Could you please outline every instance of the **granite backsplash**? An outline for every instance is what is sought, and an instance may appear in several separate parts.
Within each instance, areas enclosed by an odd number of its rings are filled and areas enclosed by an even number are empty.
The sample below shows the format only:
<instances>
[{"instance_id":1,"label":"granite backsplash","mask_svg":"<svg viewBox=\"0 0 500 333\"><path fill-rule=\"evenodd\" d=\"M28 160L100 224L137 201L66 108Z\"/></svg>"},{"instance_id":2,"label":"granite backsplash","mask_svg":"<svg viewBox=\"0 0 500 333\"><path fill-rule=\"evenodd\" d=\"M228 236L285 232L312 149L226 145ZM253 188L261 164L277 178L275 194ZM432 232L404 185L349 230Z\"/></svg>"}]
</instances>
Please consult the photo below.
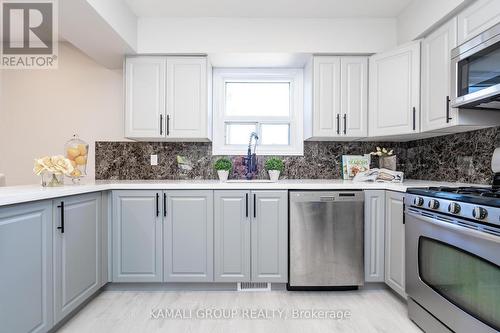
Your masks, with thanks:
<instances>
[{"instance_id":1,"label":"granite backsplash","mask_svg":"<svg viewBox=\"0 0 500 333\"><path fill-rule=\"evenodd\" d=\"M406 179L418 179L489 184L492 178L490 167L491 156L495 148L500 146L500 127L487 129L401 143L387 142L304 142L304 156L283 156L286 168L281 178L318 179L335 179L341 177L341 156L347 154L364 154L374 150L376 146L392 147L398 158L398 170L404 171ZM212 143L146 142L96 142L96 167L96 180L179 179L216 179L217 175L213 168L213 163L219 156L212 156ZM242 163L242 156L231 156L234 165L232 178L244 178L244 167ZM259 156L259 178L268 178L263 166L267 157ZM177 162L177 156L183 156L189 164L189 168L180 168ZM158 166L150 166L150 154L158 154ZM371 163L376 167L376 158Z\"/></svg>"}]
</instances>

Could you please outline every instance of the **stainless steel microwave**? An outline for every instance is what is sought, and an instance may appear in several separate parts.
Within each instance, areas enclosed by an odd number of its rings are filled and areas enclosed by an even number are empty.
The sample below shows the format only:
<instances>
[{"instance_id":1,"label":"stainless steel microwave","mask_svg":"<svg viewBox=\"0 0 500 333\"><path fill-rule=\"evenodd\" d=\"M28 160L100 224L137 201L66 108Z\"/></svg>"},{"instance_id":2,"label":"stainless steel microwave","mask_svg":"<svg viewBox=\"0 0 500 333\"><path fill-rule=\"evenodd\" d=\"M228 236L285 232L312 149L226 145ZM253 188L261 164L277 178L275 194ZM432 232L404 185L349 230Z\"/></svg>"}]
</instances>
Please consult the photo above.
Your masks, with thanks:
<instances>
[{"instance_id":1,"label":"stainless steel microwave","mask_svg":"<svg viewBox=\"0 0 500 333\"><path fill-rule=\"evenodd\" d=\"M500 110L500 24L498 24L456 48L451 51L451 77L452 99L451 103L452 107L471 109L491 109Z\"/></svg>"}]
</instances>

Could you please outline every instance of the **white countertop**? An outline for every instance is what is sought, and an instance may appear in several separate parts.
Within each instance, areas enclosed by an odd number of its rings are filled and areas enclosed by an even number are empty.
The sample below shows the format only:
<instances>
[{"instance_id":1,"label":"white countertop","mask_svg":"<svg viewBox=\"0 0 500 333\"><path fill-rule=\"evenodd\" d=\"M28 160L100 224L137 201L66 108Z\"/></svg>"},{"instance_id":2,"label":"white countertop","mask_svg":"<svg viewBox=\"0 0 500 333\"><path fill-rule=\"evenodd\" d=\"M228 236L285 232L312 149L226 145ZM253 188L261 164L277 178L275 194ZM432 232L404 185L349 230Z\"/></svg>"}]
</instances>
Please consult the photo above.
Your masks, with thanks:
<instances>
[{"instance_id":1,"label":"white countertop","mask_svg":"<svg viewBox=\"0 0 500 333\"><path fill-rule=\"evenodd\" d=\"M100 181L83 183L78 185L68 185L52 188L44 188L39 185L32 185L0 187L0 206L56 198L66 196L100 191L115 190L131 190L135 189L154 190L191 189L226 190L235 189L264 190L328 190L351 189L380 189L406 192L407 188L414 187L443 186L470 186L475 184L454 183L416 180L408 180L400 184L367 182L361 183L338 179L320 180L302 179L304 180L281 180L275 183L260 183L251 181L235 183L222 182L215 180L166 180L116 181Z\"/></svg>"}]
</instances>

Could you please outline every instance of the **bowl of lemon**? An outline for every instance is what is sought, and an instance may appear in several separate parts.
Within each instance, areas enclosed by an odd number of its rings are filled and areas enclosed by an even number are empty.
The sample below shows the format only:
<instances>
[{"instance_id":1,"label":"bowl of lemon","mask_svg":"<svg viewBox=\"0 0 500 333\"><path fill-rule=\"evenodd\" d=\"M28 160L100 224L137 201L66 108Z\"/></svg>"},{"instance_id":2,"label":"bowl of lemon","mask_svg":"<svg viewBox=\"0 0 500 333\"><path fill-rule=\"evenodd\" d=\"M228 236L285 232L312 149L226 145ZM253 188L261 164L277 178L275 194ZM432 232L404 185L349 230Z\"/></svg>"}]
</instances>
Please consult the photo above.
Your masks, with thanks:
<instances>
[{"instance_id":1,"label":"bowl of lemon","mask_svg":"<svg viewBox=\"0 0 500 333\"><path fill-rule=\"evenodd\" d=\"M88 156L88 150L89 146L86 142L82 140L75 134L72 139L67 142L65 146L65 152L66 156L70 161L74 169L69 175L73 182L74 183L79 183L81 179L86 175L86 171Z\"/></svg>"}]
</instances>

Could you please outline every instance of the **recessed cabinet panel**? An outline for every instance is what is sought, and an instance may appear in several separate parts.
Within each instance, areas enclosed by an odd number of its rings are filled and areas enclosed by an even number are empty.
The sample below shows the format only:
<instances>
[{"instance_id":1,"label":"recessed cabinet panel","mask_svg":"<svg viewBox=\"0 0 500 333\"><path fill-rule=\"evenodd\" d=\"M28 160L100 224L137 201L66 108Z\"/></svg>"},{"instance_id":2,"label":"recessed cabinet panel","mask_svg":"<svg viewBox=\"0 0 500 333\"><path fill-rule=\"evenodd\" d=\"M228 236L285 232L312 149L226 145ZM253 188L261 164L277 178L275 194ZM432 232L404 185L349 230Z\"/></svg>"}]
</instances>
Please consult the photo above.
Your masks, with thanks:
<instances>
[{"instance_id":1,"label":"recessed cabinet panel","mask_svg":"<svg viewBox=\"0 0 500 333\"><path fill-rule=\"evenodd\" d=\"M364 264L365 278L365 282L384 282L384 273L385 231L385 195L386 191L382 190L365 190L365 224L364 235L365 239L364 244L365 248L364 255L365 266Z\"/></svg>"},{"instance_id":2,"label":"recessed cabinet panel","mask_svg":"<svg viewBox=\"0 0 500 333\"><path fill-rule=\"evenodd\" d=\"M214 196L214 255L215 277L215 282L243 282L250 281L250 236L251 222L249 202L250 191L236 191L215 191Z\"/></svg>"},{"instance_id":3,"label":"recessed cabinet panel","mask_svg":"<svg viewBox=\"0 0 500 333\"><path fill-rule=\"evenodd\" d=\"M458 45L476 36L500 22L500 1L496 0L477 0L458 14Z\"/></svg>"},{"instance_id":4,"label":"recessed cabinet panel","mask_svg":"<svg viewBox=\"0 0 500 333\"><path fill-rule=\"evenodd\" d=\"M50 201L24 204L0 208L0 293L1 297L0 304L0 332L46 332L53 326L52 287L53 272L52 267L52 206Z\"/></svg>"},{"instance_id":5,"label":"recessed cabinet panel","mask_svg":"<svg viewBox=\"0 0 500 333\"><path fill-rule=\"evenodd\" d=\"M165 100L166 58L157 56L153 57L142 56L127 58L125 64L126 68L125 73L125 136L129 138L161 138L165 137Z\"/></svg>"},{"instance_id":6,"label":"recessed cabinet panel","mask_svg":"<svg viewBox=\"0 0 500 333\"><path fill-rule=\"evenodd\" d=\"M387 285L402 296L406 298L405 287L405 236L404 213L404 193L387 191L386 196L385 245L385 281Z\"/></svg>"},{"instance_id":7,"label":"recessed cabinet panel","mask_svg":"<svg viewBox=\"0 0 500 333\"><path fill-rule=\"evenodd\" d=\"M164 255L165 259L164 276L164 282L213 282L213 191L178 190L180 191L167 191L167 202L166 217L164 229Z\"/></svg>"},{"instance_id":8,"label":"recessed cabinet panel","mask_svg":"<svg viewBox=\"0 0 500 333\"><path fill-rule=\"evenodd\" d=\"M313 136L318 137L327 137L335 136L340 134L340 74L340 57L314 57L313 70L314 79L313 90L314 97L313 102Z\"/></svg>"},{"instance_id":9,"label":"recessed cabinet panel","mask_svg":"<svg viewBox=\"0 0 500 333\"><path fill-rule=\"evenodd\" d=\"M163 250L162 219L160 209L161 191L129 190L131 191L113 191L113 207L114 211L113 222L113 282L162 282Z\"/></svg>"},{"instance_id":10,"label":"recessed cabinet panel","mask_svg":"<svg viewBox=\"0 0 500 333\"><path fill-rule=\"evenodd\" d=\"M341 134L350 137L367 137L368 90L368 59L365 57L341 57L341 119Z\"/></svg>"},{"instance_id":11,"label":"recessed cabinet panel","mask_svg":"<svg viewBox=\"0 0 500 333\"><path fill-rule=\"evenodd\" d=\"M54 221L53 225L54 241L54 298L55 320L59 321L75 309L100 288L101 238L101 193L92 193L54 200ZM64 213L64 221L62 215Z\"/></svg>"},{"instance_id":12,"label":"recessed cabinet panel","mask_svg":"<svg viewBox=\"0 0 500 333\"><path fill-rule=\"evenodd\" d=\"M422 74L421 95L422 131L431 131L455 125L457 121L456 109L450 108L449 99L451 98L450 75L451 58L450 55L451 49L457 46L457 21L455 17L423 40L422 45Z\"/></svg>"},{"instance_id":13,"label":"recessed cabinet panel","mask_svg":"<svg viewBox=\"0 0 500 333\"><path fill-rule=\"evenodd\" d=\"M167 57L167 138L207 138L207 120L208 116L207 99L207 61L206 57Z\"/></svg>"},{"instance_id":14,"label":"recessed cabinet panel","mask_svg":"<svg viewBox=\"0 0 500 333\"><path fill-rule=\"evenodd\" d=\"M419 132L419 126L420 72L420 42L414 42L387 52L377 54L370 57L369 94L370 107L369 120L369 136L384 136L408 134Z\"/></svg>"},{"instance_id":15,"label":"recessed cabinet panel","mask_svg":"<svg viewBox=\"0 0 500 333\"><path fill-rule=\"evenodd\" d=\"M251 236L252 258L251 256L252 268L252 281L259 282L287 282L288 278L287 270L288 264L287 259L288 245L288 220L287 216L288 208L287 191L253 191L253 215Z\"/></svg>"}]
</instances>

